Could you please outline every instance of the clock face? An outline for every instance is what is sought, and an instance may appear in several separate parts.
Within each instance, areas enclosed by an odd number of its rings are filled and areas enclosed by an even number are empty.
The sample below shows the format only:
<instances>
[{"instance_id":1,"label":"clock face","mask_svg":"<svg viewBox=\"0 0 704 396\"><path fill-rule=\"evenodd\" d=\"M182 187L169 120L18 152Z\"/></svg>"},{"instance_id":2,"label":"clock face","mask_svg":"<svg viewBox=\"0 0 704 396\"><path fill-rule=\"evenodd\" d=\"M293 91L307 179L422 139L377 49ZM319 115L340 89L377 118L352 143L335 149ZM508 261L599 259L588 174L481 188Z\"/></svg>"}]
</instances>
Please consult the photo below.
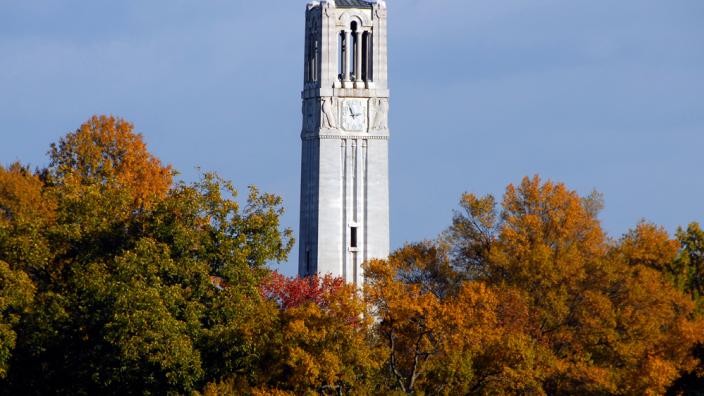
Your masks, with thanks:
<instances>
[{"instance_id":1,"label":"clock face","mask_svg":"<svg viewBox=\"0 0 704 396\"><path fill-rule=\"evenodd\" d=\"M341 112L342 110L342 128L349 131L362 131L366 128L367 116L366 101L358 99L348 99L343 102Z\"/></svg>"}]
</instances>

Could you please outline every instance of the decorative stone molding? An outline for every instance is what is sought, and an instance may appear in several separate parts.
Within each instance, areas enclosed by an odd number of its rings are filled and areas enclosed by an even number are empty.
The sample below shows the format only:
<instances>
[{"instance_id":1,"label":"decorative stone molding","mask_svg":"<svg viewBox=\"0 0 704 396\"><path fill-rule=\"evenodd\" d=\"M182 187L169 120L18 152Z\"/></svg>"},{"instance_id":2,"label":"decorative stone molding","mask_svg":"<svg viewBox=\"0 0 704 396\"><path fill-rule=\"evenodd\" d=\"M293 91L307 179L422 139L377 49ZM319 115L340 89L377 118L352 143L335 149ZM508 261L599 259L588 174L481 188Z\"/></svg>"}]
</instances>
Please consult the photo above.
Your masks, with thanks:
<instances>
[{"instance_id":1,"label":"decorative stone molding","mask_svg":"<svg viewBox=\"0 0 704 396\"><path fill-rule=\"evenodd\" d=\"M313 140L326 140L330 139L334 140L345 139L357 139L380 140L388 140L390 136L376 135L344 134L321 134L309 133L305 133L301 135L302 140L306 141Z\"/></svg>"},{"instance_id":2,"label":"decorative stone molding","mask_svg":"<svg viewBox=\"0 0 704 396\"><path fill-rule=\"evenodd\" d=\"M366 27L372 27L372 22L368 15L364 12L357 11L351 12L352 11L347 11L340 14L338 18L337 26L349 27L350 21L356 20L361 26Z\"/></svg>"},{"instance_id":3,"label":"decorative stone molding","mask_svg":"<svg viewBox=\"0 0 704 396\"><path fill-rule=\"evenodd\" d=\"M327 128L332 129L337 128L336 115L336 107L334 98L330 97L331 98L321 98L321 128Z\"/></svg>"},{"instance_id":4,"label":"decorative stone molding","mask_svg":"<svg viewBox=\"0 0 704 396\"><path fill-rule=\"evenodd\" d=\"M370 127L371 130L388 130L388 114L389 106L388 99L384 98L370 98L370 118L371 122Z\"/></svg>"}]
</instances>

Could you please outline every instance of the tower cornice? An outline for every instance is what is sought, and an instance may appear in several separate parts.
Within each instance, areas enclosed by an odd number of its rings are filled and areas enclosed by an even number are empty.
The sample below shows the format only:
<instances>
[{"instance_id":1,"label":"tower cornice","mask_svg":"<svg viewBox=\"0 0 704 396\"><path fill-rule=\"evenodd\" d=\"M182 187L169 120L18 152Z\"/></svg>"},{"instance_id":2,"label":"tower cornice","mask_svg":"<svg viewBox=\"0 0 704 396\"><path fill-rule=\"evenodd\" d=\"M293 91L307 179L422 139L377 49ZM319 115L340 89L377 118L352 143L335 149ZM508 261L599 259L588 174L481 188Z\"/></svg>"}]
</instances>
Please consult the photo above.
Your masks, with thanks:
<instances>
[{"instance_id":1,"label":"tower cornice","mask_svg":"<svg viewBox=\"0 0 704 396\"><path fill-rule=\"evenodd\" d=\"M310 99L322 97L339 97L362 98L388 98L391 92L387 89L365 89L343 88L312 88L310 89L306 89L301 92L301 99Z\"/></svg>"}]
</instances>

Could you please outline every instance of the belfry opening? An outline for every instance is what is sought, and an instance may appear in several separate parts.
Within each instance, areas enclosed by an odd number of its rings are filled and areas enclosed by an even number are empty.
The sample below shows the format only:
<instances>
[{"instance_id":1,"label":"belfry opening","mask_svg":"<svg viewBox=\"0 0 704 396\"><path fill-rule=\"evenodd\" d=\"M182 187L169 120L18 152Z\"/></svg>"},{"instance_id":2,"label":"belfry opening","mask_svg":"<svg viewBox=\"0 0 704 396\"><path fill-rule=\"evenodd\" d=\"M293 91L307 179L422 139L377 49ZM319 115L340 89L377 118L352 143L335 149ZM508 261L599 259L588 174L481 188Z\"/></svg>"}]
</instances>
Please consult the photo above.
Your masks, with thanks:
<instances>
[{"instance_id":1,"label":"belfry opening","mask_svg":"<svg viewBox=\"0 0 704 396\"><path fill-rule=\"evenodd\" d=\"M362 28L357 21L352 21L348 28L340 31L338 37L338 79L342 82L372 82L372 77L372 35L371 31Z\"/></svg>"}]
</instances>

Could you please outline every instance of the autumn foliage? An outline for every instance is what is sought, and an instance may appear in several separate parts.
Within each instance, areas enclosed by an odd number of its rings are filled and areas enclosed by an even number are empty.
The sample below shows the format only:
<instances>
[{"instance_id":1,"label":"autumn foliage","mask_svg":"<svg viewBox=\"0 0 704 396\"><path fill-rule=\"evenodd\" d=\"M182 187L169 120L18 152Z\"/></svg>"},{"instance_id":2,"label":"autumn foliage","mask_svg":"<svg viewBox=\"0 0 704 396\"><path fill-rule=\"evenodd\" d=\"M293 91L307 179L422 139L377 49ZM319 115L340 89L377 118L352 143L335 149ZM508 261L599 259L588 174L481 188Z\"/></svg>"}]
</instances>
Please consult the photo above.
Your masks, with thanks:
<instances>
[{"instance_id":1,"label":"autumn foliage","mask_svg":"<svg viewBox=\"0 0 704 396\"><path fill-rule=\"evenodd\" d=\"M0 394L96 394L307 395L376 394L459 395L468 394L691 395L704 390L704 230L695 222L671 235L662 227L643 221L620 237L607 236L598 217L603 204L598 192L583 197L563 184L532 177L508 186L502 198L464 194L447 230L433 240L406 244L385 260L365 262L365 283L356 287L329 275L292 279L270 269L269 263L286 260L293 245L292 232L279 223L284 210L281 198L252 187L242 199L233 184L210 172L191 183L173 181L175 171L151 154L130 123L116 117L96 116L50 147L48 167L34 170L18 163L0 166Z\"/></svg>"},{"instance_id":2,"label":"autumn foliage","mask_svg":"<svg viewBox=\"0 0 704 396\"><path fill-rule=\"evenodd\" d=\"M136 133L132 124L122 119L111 116L93 116L77 130L60 139L58 143L51 145L49 173L58 181L68 183L92 184L97 183L128 191L136 206L147 206L157 199L163 197L171 186L173 171L170 166L163 166L159 160L148 152L142 136Z\"/></svg>"},{"instance_id":3,"label":"autumn foliage","mask_svg":"<svg viewBox=\"0 0 704 396\"><path fill-rule=\"evenodd\" d=\"M344 280L340 278L335 278L328 274L322 277L316 275L305 278L297 278L291 279L277 272L272 272L262 282L260 286L260 290L264 298L273 301L284 310L299 307L307 303L312 303L322 307L326 306L329 302L330 296L339 292L344 287Z\"/></svg>"},{"instance_id":4,"label":"autumn foliage","mask_svg":"<svg viewBox=\"0 0 704 396\"><path fill-rule=\"evenodd\" d=\"M368 262L366 294L380 319L376 331L386 349L387 387L409 393L446 394L664 394L681 375L688 375L692 384L701 364L693 352L704 339L704 322L696 309L697 300L686 292L693 289L692 274L699 271L682 260L698 261L691 253L681 249L679 241L671 239L663 229L643 222L617 242L607 239L596 216L601 205L598 194L583 198L563 185L525 177L520 185L508 187L500 207L494 198L466 194L449 230L436 241L409 245L395 252L388 260ZM697 228L690 226L690 239ZM684 231L677 233L686 241Z\"/></svg>"}]
</instances>

